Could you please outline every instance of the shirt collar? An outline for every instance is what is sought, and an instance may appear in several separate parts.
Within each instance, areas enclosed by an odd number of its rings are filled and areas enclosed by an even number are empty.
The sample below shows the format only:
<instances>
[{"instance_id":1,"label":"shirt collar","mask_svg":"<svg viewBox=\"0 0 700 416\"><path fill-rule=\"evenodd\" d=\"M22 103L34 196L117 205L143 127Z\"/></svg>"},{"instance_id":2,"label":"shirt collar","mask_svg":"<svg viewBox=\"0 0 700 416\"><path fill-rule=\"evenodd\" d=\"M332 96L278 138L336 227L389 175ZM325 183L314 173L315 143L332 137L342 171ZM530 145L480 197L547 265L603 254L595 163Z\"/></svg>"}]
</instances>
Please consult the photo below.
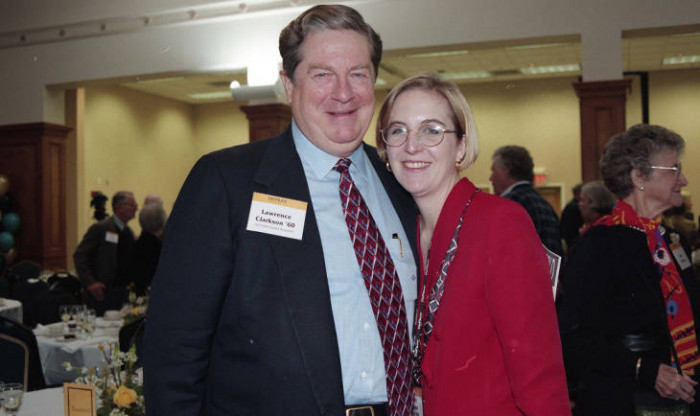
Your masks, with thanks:
<instances>
[{"instance_id":1,"label":"shirt collar","mask_svg":"<svg viewBox=\"0 0 700 416\"><path fill-rule=\"evenodd\" d=\"M114 220L114 221L120 231L122 231L124 228L126 224L116 215L113 216Z\"/></svg>"},{"instance_id":2,"label":"shirt collar","mask_svg":"<svg viewBox=\"0 0 700 416\"><path fill-rule=\"evenodd\" d=\"M517 186L522 184L526 184L531 185L531 182L523 180L524 181L519 181L506 188L506 190L502 192L500 196L504 197L508 194Z\"/></svg>"},{"instance_id":3,"label":"shirt collar","mask_svg":"<svg viewBox=\"0 0 700 416\"><path fill-rule=\"evenodd\" d=\"M333 168L340 158L326 152L319 148L304 135L292 119L292 134L295 146L304 166L308 168L313 175L319 178L325 177ZM365 155L362 144L348 157L352 161L351 170L353 165L360 171L365 171L368 161Z\"/></svg>"}]
</instances>

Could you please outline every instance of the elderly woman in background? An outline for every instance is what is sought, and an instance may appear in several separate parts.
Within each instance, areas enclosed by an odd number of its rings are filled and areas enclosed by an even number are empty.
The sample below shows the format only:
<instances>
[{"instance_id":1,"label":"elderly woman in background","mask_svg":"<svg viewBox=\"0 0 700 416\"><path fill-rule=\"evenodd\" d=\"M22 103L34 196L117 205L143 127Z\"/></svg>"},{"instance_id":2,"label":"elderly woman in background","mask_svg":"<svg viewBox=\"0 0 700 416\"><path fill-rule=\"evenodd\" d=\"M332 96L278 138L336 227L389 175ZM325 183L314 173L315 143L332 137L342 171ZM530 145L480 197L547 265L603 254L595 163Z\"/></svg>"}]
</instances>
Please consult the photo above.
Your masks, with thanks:
<instances>
[{"instance_id":1,"label":"elderly woman in background","mask_svg":"<svg viewBox=\"0 0 700 416\"><path fill-rule=\"evenodd\" d=\"M472 164L478 155L478 138L471 110L455 84L441 81L434 75L421 75L405 80L389 93L380 111L377 126L377 143L380 154L403 187L411 193L420 211L417 221L419 250L423 275L420 281L414 336L414 380L422 389L424 412L427 416L452 415L569 415L570 411L546 256L529 216L521 206L505 199L481 192L466 178L460 179L459 172Z\"/></svg>"},{"instance_id":2,"label":"elderly woman in background","mask_svg":"<svg viewBox=\"0 0 700 416\"><path fill-rule=\"evenodd\" d=\"M602 181L593 181L587 183L582 187L581 198L579 202L579 206L584 223L582 231L586 230L597 220L602 216L610 214L616 202L616 198L614 194L607 189Z\"/></svg>"},{"instance_id":3,"label":"elderly woman in background","mask_svg":"<svg viewBox=\"0 0 700 416\"><path fill-rule=\"evenodd\" d=\"M154 202L146 203L139 212L139 221L142 231L134 246L134 255L133 276L136 288L136 292L140 295L145 294L150 286L153 277L156 271L162 245L162 236L166 225L167 217L162 202Z\"/></svg>"},{"instance_id":4,"label":"elderly woman in background","mask_svg":"<svg viewBox=\"0 0 700 416\"><path fill-rule=\"evenodd\" d=\"M685 143L679 135L660 126L636 125L610 139L601 157L601 170L606 186L619 198L611 214L600 219L581 238L568 260L563 281L563 291L559 303L559 320L568 372L581 382L576 403L584 415L689 415L689 405L697 399L694 375L699 362L695 323L691 301L695 301L690 264L674 243L669 245L659 224L663 210L681 204L681 189L688 184L679 159Z\"/></svg>"}]
</instances>

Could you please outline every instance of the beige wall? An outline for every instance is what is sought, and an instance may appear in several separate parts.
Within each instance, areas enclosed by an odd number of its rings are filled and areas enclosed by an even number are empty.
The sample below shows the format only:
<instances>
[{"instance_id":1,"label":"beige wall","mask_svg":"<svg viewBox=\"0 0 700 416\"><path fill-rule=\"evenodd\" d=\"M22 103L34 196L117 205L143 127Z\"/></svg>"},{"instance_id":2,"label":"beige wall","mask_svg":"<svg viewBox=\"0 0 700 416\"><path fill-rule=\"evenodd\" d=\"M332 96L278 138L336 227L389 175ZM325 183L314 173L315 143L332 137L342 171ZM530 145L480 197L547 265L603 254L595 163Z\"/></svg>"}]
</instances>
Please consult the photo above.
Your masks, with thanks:
<instances>
[{"instance_id":1,"label":"beige wall","mask_svg":"<svg viewBox=\"0 0 700 416\"><path fill-rule=\"evenodd\" d=\"M690 184L685 189L689 191L693 201L695 214L700 213L700 163L698 163L700 156L700 70L690 70L686 71L679 71L650 74L651 93L650 102L650 123L663 125L679 133L686 140L686 149L682 158L683 170Z\"/></svg>"},{"instance_id":2,"label":"beige wall","mask_svg":"<svg viewBox=\"0 0 700 416\"><path fill-rule=\"evenodd\" d=\"M164 201L166 211L170 211L180 188L188 172L198 155L195 150L194 110L192 106L118 87L101 87L86 89L84 182L86 193L78 196L78 205L89 206L91 190L99 190L109 197L119 190L132 190L140 206L148 193L159 193ZM78 236L82 236L92 222L93 209L89 209L84 217L78 219ZM129 224L137 235L141 231L136 219ZM68 246L68 252L72 254L72 248ZM108 201L108 214L111 208Z\"/></svg>"},{"instance_id":3,"label":"beige wall","mask_svg":"<svg viewBox=\"0 0 700 416\"><path fill-rule=\"evenodd\" d=\"M78 204L89 205L89 190L97 189L110 196L119 189L133 189L140 204L147 193L160 193L169 212L188 171L200 156L213 150L248 142L248 126L246 118L235 103L192 106L118 87L87 88L86 97L84 178L88 195L80 195ZM478 185L488 185L492 152L498 147L507 144L519 144L530 148L536 167L546 169L549 183L560 184L564 189L563 203L571 197L570 188L580 181L580 141L579 104L572 85L576 78L562 78L551 80L541 80L463 85L462 89L474 112L481 139L481 154L475 164L465 174ZM650 74L650 122L664 125L679 132L688 142L683 167L691 184L688 189L695 198L696 205L700 207L700 167L694 160L700 151L700 70ZM641 122L641 101L638 77L632 77L633 83L628 101L627 118L628 125ZM81 237L91 222L92 210L88 210L85 218L79 218L79 233ZM374 121L364 139L374 145ZM381 91L377 93L377 112L386 93ZM138 234L140 228L136 220L130 223Z\"/></svg>"}]
</instances>

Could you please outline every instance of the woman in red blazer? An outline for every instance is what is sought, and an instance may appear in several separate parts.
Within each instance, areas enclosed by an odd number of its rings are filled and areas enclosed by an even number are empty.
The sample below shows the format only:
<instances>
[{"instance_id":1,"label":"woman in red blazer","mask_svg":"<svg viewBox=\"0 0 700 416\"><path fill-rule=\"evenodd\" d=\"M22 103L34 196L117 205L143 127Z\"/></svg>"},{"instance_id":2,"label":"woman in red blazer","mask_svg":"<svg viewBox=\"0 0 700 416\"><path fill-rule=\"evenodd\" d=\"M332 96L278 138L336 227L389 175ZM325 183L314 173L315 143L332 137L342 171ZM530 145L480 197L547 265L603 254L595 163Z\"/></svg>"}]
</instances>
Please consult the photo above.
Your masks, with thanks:
<instances>
[{"instance_id":1,"label":"woman in red blazer","mask_svg":"<svg viewBox=\"0 0 700 416\"><path fill-rule=\"evenodd\" d=\"M399 181L412 195L420 211L418 222L418 237L423 274L419 289L419 306L414 327L414 381L421 388L425 415L571 415L569 403L547 259L533 225L524 209L511 201L481 192L466 178L460 179L459 172L472 164L478 155L478 139L473 118L467 102L454 84L440 81L435 75L423 75L406 79L388 95L382 107L377 124L377 142L380 154Z\"/></svg>"}]
</instances>

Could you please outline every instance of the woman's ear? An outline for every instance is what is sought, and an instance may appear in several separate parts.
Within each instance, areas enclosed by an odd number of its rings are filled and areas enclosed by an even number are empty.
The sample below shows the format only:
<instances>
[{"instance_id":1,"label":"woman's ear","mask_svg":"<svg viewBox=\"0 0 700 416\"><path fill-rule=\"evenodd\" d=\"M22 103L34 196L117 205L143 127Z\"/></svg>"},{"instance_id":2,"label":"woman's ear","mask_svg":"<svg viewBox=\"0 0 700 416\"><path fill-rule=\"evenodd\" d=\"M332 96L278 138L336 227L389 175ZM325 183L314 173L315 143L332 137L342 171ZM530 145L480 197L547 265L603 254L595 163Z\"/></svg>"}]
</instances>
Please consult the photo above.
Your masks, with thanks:
<instances>
[{"instance_id":1,"label":"woman's ear","mask_svg":"<svg viewBox=\"0 0 700 416\"><path fill-rule=\"evenodd\" d=\"M647 180L642 173L638 168L633 168L630 172L630 178L635 188L642 188L647 181Z\"/></svg>"}]
</instances>

